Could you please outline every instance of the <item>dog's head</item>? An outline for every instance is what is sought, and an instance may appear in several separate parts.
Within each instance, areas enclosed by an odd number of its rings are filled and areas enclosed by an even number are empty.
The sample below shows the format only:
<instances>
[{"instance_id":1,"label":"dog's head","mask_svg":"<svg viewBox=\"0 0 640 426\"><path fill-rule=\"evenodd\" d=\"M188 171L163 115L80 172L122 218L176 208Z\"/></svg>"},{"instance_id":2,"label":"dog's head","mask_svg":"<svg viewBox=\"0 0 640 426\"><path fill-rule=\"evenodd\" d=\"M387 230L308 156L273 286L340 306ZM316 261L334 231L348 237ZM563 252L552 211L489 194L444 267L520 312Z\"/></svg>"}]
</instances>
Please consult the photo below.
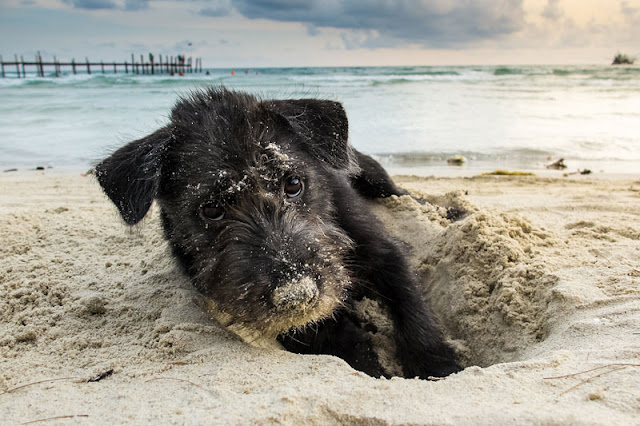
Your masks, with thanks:
<instances>
[{"instance_id":1,"label":"dog's head","mask_svg":"<svg viewBox=\"0 0 640 426\"><path fill-rule=\"evenodd\" d=\"M348 129L346 115L340 103L311 99L262 101L252 96L222 89L209 89L180 100L172 111L170 123L153 134L124 146L96 167L97 179L129 225L133 225L143 219L154 199L160 204L165 234L176 255L199 288L233 323L268 334L276 334L329 316L343 301L350 279L345 263L352 243L335 221L335 188L348 186L348 176L358 168L347 140Z\"/></svg>"}]
</instances>

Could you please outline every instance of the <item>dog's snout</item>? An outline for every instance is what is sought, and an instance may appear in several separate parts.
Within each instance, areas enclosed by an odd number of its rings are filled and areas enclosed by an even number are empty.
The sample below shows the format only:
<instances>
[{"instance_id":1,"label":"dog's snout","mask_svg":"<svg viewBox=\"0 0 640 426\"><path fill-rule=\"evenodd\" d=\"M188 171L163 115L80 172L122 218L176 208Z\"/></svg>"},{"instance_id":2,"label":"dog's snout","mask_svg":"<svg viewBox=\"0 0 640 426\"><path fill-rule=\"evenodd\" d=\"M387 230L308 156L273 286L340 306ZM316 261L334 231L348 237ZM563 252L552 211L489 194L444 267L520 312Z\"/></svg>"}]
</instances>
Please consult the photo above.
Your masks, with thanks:
<instances>
[{"instance_id":1,"label":"dog's snout","mask_svg":"<svg viewBox=\"0 0 640 426\"><path fill-rule=\"evenodd\" d=\"M306 276L299 279L296 279L278 287L272 292L272 302L278 311L285 312L289 312L302 311L311 306L316 298L319 292L318 288L315 282L312 278Z\"/></svg>"}]
</instances>

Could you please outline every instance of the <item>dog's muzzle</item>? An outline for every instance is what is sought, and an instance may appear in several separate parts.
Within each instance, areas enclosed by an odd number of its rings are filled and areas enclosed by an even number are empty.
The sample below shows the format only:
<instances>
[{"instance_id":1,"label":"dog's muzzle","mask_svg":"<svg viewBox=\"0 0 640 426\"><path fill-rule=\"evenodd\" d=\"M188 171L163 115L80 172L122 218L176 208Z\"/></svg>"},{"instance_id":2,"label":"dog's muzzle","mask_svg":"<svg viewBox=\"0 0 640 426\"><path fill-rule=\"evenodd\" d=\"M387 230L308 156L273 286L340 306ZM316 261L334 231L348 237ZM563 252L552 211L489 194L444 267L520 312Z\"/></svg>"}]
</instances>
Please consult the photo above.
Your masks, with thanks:
<instances>
[{"instance_id":1,"label":"dog's muzzle","mask_svg":"<svg viewBox=\"0 0 640 426\"><path fill-rule=\"evenodd\" d=\"M319 293L318 287L312 278L306 276L299 279L294 280L275 289L272 294L272 302L276 309L281 312L294 312L303 311L312 306Z\"/></svg>"}]
</instances>

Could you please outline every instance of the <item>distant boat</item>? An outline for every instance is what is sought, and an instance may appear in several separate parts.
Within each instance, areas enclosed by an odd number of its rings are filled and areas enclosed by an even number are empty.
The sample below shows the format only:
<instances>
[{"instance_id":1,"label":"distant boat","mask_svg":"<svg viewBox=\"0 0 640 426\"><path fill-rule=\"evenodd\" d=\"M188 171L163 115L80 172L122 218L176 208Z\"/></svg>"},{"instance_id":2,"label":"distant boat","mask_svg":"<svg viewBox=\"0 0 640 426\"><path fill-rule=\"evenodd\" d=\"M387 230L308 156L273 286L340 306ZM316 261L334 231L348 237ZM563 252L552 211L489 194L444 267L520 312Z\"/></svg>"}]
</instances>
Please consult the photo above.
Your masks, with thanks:
<instances>
[{"instance_id":1,"label":"distant boat","mask_svg":"<svg viewBox=\"0 0 640 426\"><path fill-rule=\"evenodd\" d=\"M619 53L617 53L613 60L612 65L633 65L635 61L635 58L633 58L625 54Z\"/></svg>"}]
</instances>

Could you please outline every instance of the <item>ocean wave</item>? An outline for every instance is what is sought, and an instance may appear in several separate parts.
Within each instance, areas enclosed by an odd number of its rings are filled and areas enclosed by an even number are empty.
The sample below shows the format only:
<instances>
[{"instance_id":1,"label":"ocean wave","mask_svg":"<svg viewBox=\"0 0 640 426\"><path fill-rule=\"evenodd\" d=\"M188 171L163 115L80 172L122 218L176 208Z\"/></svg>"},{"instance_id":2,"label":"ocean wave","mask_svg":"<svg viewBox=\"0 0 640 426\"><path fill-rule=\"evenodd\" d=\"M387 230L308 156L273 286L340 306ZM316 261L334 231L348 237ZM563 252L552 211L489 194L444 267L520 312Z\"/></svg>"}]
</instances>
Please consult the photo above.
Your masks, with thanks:
<instances>
[{"instance_id":1,"label":"ocean wave","mask_svg":"<svg viewBox=\"0 0 640 426\"><path fill-rule=\"evenodd\" d=\"M149 86L182 86L192 84L210 84L222 78L222 76L207 76L203 74L185 74L184 76L154 75L146 75L118 73L98 74L82 74L64 74L59 77L51 76L45 77L29 76L26 78L16 78L12 76L0 78L0 87L13 87L36 88L57 87L64 86L72 88L105 88L125 86L136 86L140 85Z\"/></svg>"},{"instance_id":2,"label":"ocean wave","mask_svg":"<svg viewBox=\"0 0 640 426\"><path fill-rule=\"evenodd\" d=\"M373 80L371 83L372 86L389 85L397 84L401 84L415 82L415 80L408 79L404 78L395 78L397 79L383 80L385 81L377 80Z\"/></svg>"},{"instance_id":3,"label":"ocean wave","mask_svg":"<svg viewBox=\"0 0 640 426\"><path fill-rule=\"evenodd\" d=\"M404 73L400 72L395 72L394 75L402 75L425 76L457 76L461 75L461 71L451 70L416 70L412 71L408 71Z\"/></svg>"},{"instance_id":4,"label":"ocean wave","mask_svg":"<svg viewBox=\"0 0 640 426\"><path fill-rule=\"evenodd\" d=\"M579 78L607 79L612 80L625 80L640 77L640 68L619 68L607 66L589 67L578 67L574 66L558 67L534 66L536 67L498 67L493 70L492 74L496 77L522 76L525 77L539 77L550 76L556 78L561 78L565 77L570 79Z\"/></svg>"},{"instance_id":5,"label":"ocean wave","mask_svg":"<svg viewBox=\"0 0 640 426\"><path fill-rule=\"evenodd\" d=\"M569 150L562 148L555 150L546 150L525 148L507 149L489 152L465 151L415 152L396 152L374 153L370 155L385 166L411 167L446 164L448 158L460 156L465 158L468 162L497 164L502 162L513 164L545 164L552 159L564 158L576 161L611 162L640 162L640 154L632 152L624 147L618 147L615 151L601 149L601 144L581 142L579 147Z\"/></svg>"},{"instance_id":6,"label":"ocean wave","mask_svg":"<svg viewBox=\"0 0 640 426\"><path fill-rule=\"evenodd\" d=\"M517 68L499 67L493 71L493 75L497 76L510 75L520 75L526 73L521 69Z\"/></svg>"},{"instance_id":7,"label":"ocean wave","mask_svg":"<svg viewBox=\"0 0 640 426\"><path fill-rule=\"evenodd\" d=\"M506 67L502 66L494 69L492 73L494 77L513 76L533 77L554 75L557 76L567 76L572 74L574 70L562 68L551 68L543 66L527 67Z\"/></svg>"},{"instance_id":8,"label":"ocean wave","mask_svg":"<svg viewBox=\"0 0 640 426\"><path fill-rule=\"evenodd\" d=\"M432 83L442 83L459 82L469 84L492 82L499 84L515 85L526 84L531 79L535 79L538 86L547 86L572 84L576 81L605 81L629 83L633 86L640 78L640 67L582 66L470 66L425 67L370 67L316 68L312 67L292 68L260 68L248 70L240 69L232 76L232 69L209 69L210 76L202 73L187 74L183 76L126 74L122 72L115 73L72 74L66 71L61 77L49 76L41 79L35 75L20 79L10 74L5 78L0 79L0 87L13 87L40 88L66 86L72 87L103 88L126 86L152 86L172 88L190 85L227 84L235 87L249 86L255 87L292 82L296 84L307 84L317 86L360 87L404 84L417 82Z\"/></svg>"},{"instance_id":9,"label":"ocean wave","mask_svg":"<svg viewBox=\"0 0 640 426\"><path fill-rule=\"evenodd\" d=\"M325 85L366 86L374 86L392 85L412 83L431 82L459 82L487 81L489 78L489 74L472 71L453 71L451 72L439 71L437 72L423 72L410 74L406 73L386 74L346 75L294 75L286 77L292 81L306 84Z\"/></svg>"},{"instance_id":10,"label":"ocean wave","mask_svg":"<svg viewBox=\"0 0 640 426\"><path fill-rule=\"evenodd\" d=\"M403 165L415 165L446 162L447 159L456 156L461 156L472 161L492 161L490 162L512 159L543 160L554 154L550 151L524 148L520 148L494 152L462 151L451 150L451 151L426 152L398 152L374 153L373 156L379 161L384 164Z\"/></svg>"},{"instance_id":11,"label":"ocean wave","mask_svg":"<svg viewBox=\"0 0 640 426\"><path fill-rule=\"evenodd\" d=\"M458 73L433 73L431 74L410 75L402 76L374 76L365 80L371 84L371 86L390 85L421 82L430 81L460 81L465 79L465 77Z\"/></svg>"}]
</instances>

